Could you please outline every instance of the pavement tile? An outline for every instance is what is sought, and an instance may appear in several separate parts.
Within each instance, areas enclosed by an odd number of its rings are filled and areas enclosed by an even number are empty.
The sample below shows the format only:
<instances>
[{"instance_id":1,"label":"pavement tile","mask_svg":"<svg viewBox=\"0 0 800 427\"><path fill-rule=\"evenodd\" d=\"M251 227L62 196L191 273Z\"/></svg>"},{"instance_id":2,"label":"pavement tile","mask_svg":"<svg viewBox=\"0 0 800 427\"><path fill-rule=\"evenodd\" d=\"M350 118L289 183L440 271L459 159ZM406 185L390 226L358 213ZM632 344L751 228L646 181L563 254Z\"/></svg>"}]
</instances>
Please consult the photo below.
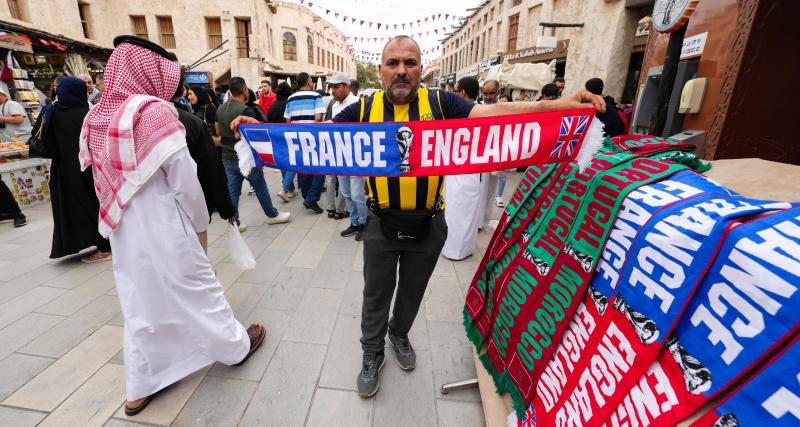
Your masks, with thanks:
<instances>
[{"instance_id":1,"label":"pavement tile","mask_svg":"<svg viewBox=\"0 0 800 427\"><path fill-rule=\"evenodd\" d=\"M292 252L281 250L275 250L267 249L261 255L256 258L257 264L255 269L246 271L239 277L238 281L248 283L270 283L279 273L283 269Z\"/></svg>"},{"instance_id":2,"label":"pavement tile","mask_svg":"<svg viewBox=\"0 0 800 427\"><path fill-rule=\"evenodd\" d=\"M388 352L385 365L381 372L381 385L377 394L374 398L374 416L375 424L388 427L397 426L436 426L436 411L431 368L430 351L417 351L417 367L412 371L403 371L396 364L393 353Z\"/></svg>"},{"instance_id":3,"label":"pavement tile","mask_svg":"<svg viewBox=\"0 0 800 427\"><path fill-rule=\"evenodd\" d=\"M331 239L331 243L326 250L326 254L345 254L352 255L361 254L360 247L361 249L360 242L356 241L353 236L345 237L340 237L340 233L351 224L347 221L344 228L340 227Z\"/></svg>"},{"instance_id":4,"label":"pavement tile","mask_svg":"<svg viewBox=\"0 0 800 427\"><path fill-rule=\"evenodd\" d=\"M352 267L352 270L357 271L363 271L363 242L358 242L357 248L355 252L355 255Z\"/></svg>"},{"instance_id":5,"label":"pavement tile","mask_svg":"<svg viewBox=\"0 0 800 427\"><path fill-rule=\"evenodd\" d=\"M429 321L428 325L433 365L434 385L438 397L453 400L464 400L480 402L480 395L477 389L456 391L443 395L440 391L443 384L466 380L477 377L471 345L466 338L464 328L461 324L446 322Z\"/></svg>"},{"instance_id":6,"label":"pavement tile","mask_svg":"<svg viewBox=\"0 0 800 427\"><path fill-rule=\"evenodd\" d=\"M313 275L310 285L311 287L337 289L345 289L351 268L354 256L349 254L336 254L326 253L322 258Z\"/></svg>"},{"instance_id":7,"label":"pavement tile","mask_svg":"<svg viewBox=\"0 0 800 427\"><path fill-rule=\"evenodd\" d=\"M274 239L267 249L270 250L295 251L303 240L308 232L308 228L295 227L296 224L291 224L291 226L284 228L282 232L277 236Z\"/></svg>"},{"instance_id":8,"label":"pavement tile","mask_svg":"<svg viewBox=\"0 0 800 427\"><path fill-rule=\"evenodd\" d=\"M250 313L267 290L268 286L261 284L239 283L235 283L231 287L225 294L226 299L227 299L236 318L240 320L248 318Z\"/></svg>"},{"instance_id":9,"label":"pavement tile","mask_svg":"<svg viewBox=\"0 0 800 427\"><path fill-rule=\"evenodd\" d=\"M66 272L51 279L44 282L43 284L47 286L64 288L67 289L72 289L103 272L111 268L111 262L103 262L88 264L77 262L73 268Z\"/></svg>"},{"instance_id":10,"label":"pavement tile","mask_svg":"<svg viewBox=\"0 0 800 427\"><path fill-rule=\"evenodd\" d=\"M304 295L290 322L290 326L284 335L283 339L289 341L295 341L320 344L327 344L329 343L341 300L344 291L327 289L311 288L305 290Z\"/></svg>"},{"instance_id":11,"label":"pavement tile","mask_svg":"<svg viewBox=\"0 0 800 427\"><path fill-rule=\"evenodd\" d=\"M256 308L251 313L249 318L243 324L247 326L252 323L259 322L265 326L267 333L265 340L260 349L251 356L245 364L238 366L228 366L217 362L210 371L208 375L252 381L260 381L282 338L289 325L292 313L287 311L273 310L268 310Z\"/></svg>"},{"instance_id":12,"label":"pavement tile","mask_svg":"<svg viewBox=\"0 0 800 427\"><path fill-rule=\"evenodd\" d=\"M241 426L263 426L267 425L296 426L303 425L310 406L324 358L326 346L285 341L280 343L279 347L262 380L255 394L240 423Z\"/></svg>"},{"instance_id":13,"label":"pavement tile","mask_svg":"<svg viewBox=\"0 0 800 427\"><path fill-rule=\"evenodd\" d=\"M129 421L122 420L115 418L110 418L102 427L147 427L151 426L147 424L142 424Z\"/></svg>"},{"instance_id":14,"label":"pavement tile","mask_svg":"<svg viewBox=\"0 0 800 427\"><path fill-rule=\"evenodd\" d=\"M338 229L338 222L332 219L324 218L324 220L317 221L310 229L305 239L310 240L330 241Z\"/></svg>"},{"instance_id":15,"label":"pavement tile","mask_svg":"<svg viewBox=\"0 0 800 427\"><path fill-rule=\"evenodd\" d=\"M124 367L120 365L106 364L48 416L38 427L81 426L102 426L106 421L125 400Z\"/></svg>"},{"instance_id":16,"label":"pavement tile","mask_svg":"<svg viewBox=\"0 0 800 427\"><path fill-rule=\"evenodd\" d=\"M357 316L361 316L362 312L363 297L364 279L362 271L351 271L348 276L343 299L342 304L339 312L344 315Z\"/></svg>"},{"instance_id":17,"label":"pavement tile","mask_svg":"<svg viewBox=\"0 0 800 427\"><path fill-rule=\"evenodd\" d=\"M13 354L0 361L0 402L35 376L52 363L55 359L19 354Z\"/></svg>"},{"instance_id":18,"label":"pavement tile","mask_svg":"<svg viewBox=\"0 0 800 427\"><path fill-rule=\"evenodd\" d=\"M464 295L457 278L453 277L439 277L435 276L430 279L428 287L430 294L425 300L425 315L428 320L455 322L461 324L463 321L463 311Z\"/></svg>"},{"instance_id":19,"label":"pavement tile","mask_svg":"<svg viewBox=\"0 0 800 427\"><path fill-rule=\"evenodd\" d=\"M9 397L1 403L7 405L49 411L54 409L108 361L122 347L122 328L111 326L103 326L73 349L56 361Z\"/></svg>"},{"instance_id":20,"label":"pavement tile","mask_svg":"<svg viewBox=\"0 0 800 427\"><path fill-rule=\"evenodd\" d=\"M171 425L175 427L190 426L233 426L237 424L257 386L255 382L209 376L207 376L200 385Z\"/></svg>"},{"instance_id":21,"label":"pavement tile","mask_svg":"<svg viewBox=\"0 0 800 427\"><path fill-rule=\"evenodd\" d=\"M183 379L162 391L157 398L152 401L145 410L133 417L128 417L124 411L124 405L121 405L119 409L114 415L115 418L148 424L165 425L170 425L185 405L197 388L209 369L208 367L200 370Z\"/></svg>"},{"instance_id":22,"label":"pavement tile","mask_svg":"<svg viewBox=\"0 0 800 427\"><path fill-rule=\"evenodd\" d=\"M288 267L284 267L268 286L257 306L260 308L293 311L297 310L300 303L303 297L307 284L309 284L315 272L311 269Z\"/></svg>"},{"instance_id":23,"label":"pavement tile","mask_svg":"<svg viewBox=\"0 0 800 427\"><path fill-rule=\"evenodd\" d=\"M62 289L48 287L38 286L14 299L0 305L0 330L24 316L65 293L66 291Z\"/></svg>"},{"instance_id":24,"label":"pavement tile","mask_svg":"<svg viewBox=\"0 0 800 427\"><path fill-rule=\"evenodd\" d=\"M438 410L438 422L440 427L481 427L485 426L484 416L482 407L480 403L461 402L457 401L445 400L437 400Z\"/></svg>"},{"instance_id":25,"label":"pavement tile","mask_svg":"<svg viewBox=\"0 0 800 427\"><path fill-rule=\"evenodd\" d=\"M243 274L244 270L239 269L235 264L227 262L221 262L214 267L217 279L219 280L223 287L226 291L230 288L233 283L237 281L239 277Z\"/></svg>"},{"instance_id":26,"label":"pavement tile","mask_svg":"<svg viewBox=\"0 0 800 427\"><path fill-rule=\"evenodd\" d=\"M433 276L452 277L456 277L456 272L454 266L456 262L452 261L440 256L437 263L432 275Z\"/></svg>"},{"instance_id":27,"label":"pavement tile","mask_svg":"<svg viewBox=\"0 0 800 427\"><path fill-rule=\"evenodd\" d=\"M319 266L329 242L328 240L310 240L304 239L286 263L287 266L294 267L315 269Z\"/></svg>"},{"instance_id":28,"label":"pavement tile","mask_svg":"<svg viewBox=\"0 0 800 427\"><path fill-rule=\"evenodd\" d=\"M18 350L32 340L50 330L65 319L64 317L37 313L30 313L11 324L0 331L0 360Z\"/></svg>"},{"instance_id":29,"label":"pavement tile","mask_svg":"<svg viewBox=\"0 0 800 427\"><path fill-rule=\"evenodd\" d=\"M0 301L9 301L25 293L51 279L70 270L73 264L66 262L52 262L40 266L36 269L26 274L21 275L0 285ZM8 267L4 268L0 267L0 269L15 270L17 269Z\"/></svg>"},{"instance_id":30,"label":"pavement tile","mask_svg":"<svg viewBox=\"0 0 800 427\"><path fill-rule=\"evenodd\" d=\"M4 426L23 427L35 427L47 414L41 412L37 412L0 406L0 425Z\"/></svg>"},{"instance_id":31,"label":"pavement tile","mask_svg":"<svg viewBox=\"0 0 800 427\"><path fill-rule=\"evenodd\" d=\"M316 392L309 416L306 425L307 427L328 426L334 424L342 426L355 427L370 427L372 414L373 399L364 399L360 397L354 391L331 390L320 388Z\"/></svg>"},{"instance_id":32,"label":"pavement tile","mask_svg":"<svg viewBox=\"0 0 800 427\"><path fill-rule=\"evenodd\" d=\"M73 288L68 292L36 310L38 312L66 316L70 316L100 296L105 294L110 290L115 288L115 282L112 270L103 270L102 272L83 283Z\"/></svg>"},{"instance_id":33,"label":"pavement tile","mask_svg":"<svg viewBox=\"0 0 800 427\"><path fill-rule=\"evenodd\" d=\"M121 311L120 309L118 297L103 295L94 300L85 307L35 339L19 351L24 353L50 357L60 357Z\"/></svg>"},{"instance_id":34,"label":"pavement tile","mask_svg":"<svg viewBox=\"0 0 800 427\"><path fill-rule=\"evenodd\" d=\"M356 390L356 377L361 366L362 352L359 340L361 336L360 323L360 317L340 315L337 320L326 356L318 386L346 390Z\"/></svg>"}]
</instances>

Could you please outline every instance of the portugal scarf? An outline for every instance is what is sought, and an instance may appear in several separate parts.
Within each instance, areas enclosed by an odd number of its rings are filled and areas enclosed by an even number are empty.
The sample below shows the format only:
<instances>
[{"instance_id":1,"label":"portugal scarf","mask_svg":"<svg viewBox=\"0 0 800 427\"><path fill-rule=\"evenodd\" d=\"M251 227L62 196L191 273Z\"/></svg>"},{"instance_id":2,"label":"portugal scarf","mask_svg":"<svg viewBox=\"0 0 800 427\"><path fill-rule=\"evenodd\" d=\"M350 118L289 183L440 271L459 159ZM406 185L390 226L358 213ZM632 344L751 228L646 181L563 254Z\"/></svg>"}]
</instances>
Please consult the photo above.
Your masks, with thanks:
<instances>
[{"instance_id":1,"label":"portugal scarf","mask_svg":"<svg viewBox=\"0 0 800 427\"><path fill-rule=\"evenodd\" d=\"M595 108L576 109L480 118L379 123L261 124L240 126L240 131L246 144L237 144L241 170L249 172L250 168L264 166L308 174L362 176L438 176L489 172L520 167L578 160L579 164L586 165L602 142L602 125L594 118Z\"/></svg>"}]
</instances>

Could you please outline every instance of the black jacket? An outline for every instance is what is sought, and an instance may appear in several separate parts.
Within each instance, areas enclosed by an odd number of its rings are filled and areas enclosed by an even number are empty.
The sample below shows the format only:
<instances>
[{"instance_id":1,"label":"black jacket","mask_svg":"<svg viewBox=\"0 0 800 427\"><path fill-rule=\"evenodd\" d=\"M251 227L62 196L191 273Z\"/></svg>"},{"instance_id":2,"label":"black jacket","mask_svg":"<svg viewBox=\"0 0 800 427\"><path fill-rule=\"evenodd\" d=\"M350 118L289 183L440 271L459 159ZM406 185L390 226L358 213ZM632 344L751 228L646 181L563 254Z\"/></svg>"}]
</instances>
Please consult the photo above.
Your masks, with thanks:
<instances>
[{"instance_id":1,"label":"black jacket","mask_svg":"<svg viewBox=\"0 0 800 427\"><path fill-rule=\"evenodd\" d=\"M229 218L235 215L237 211L234 207L229 195L227 179L223 165L208 129L201 119L182 109L178 109L179 120L185 128L187 145L191 156L197 165L198 178L204 194L207 207L210 215L214 210L218 212L222 218Z\"/></svg>"},{"instance_id":2,"label":"black jacket","mask_svg":"<svg viewBox=\"0 0 800 427\"><path fill-rule=\"evenodd\" d=\"M605 96L604 99L606 103L606 111L602 113L597 111L596 115L597 117L604 125L605 135L612 137L623 134L624 130L624 124L619 115L614 99L609 96Z\"/></svg>"}]
</instances>

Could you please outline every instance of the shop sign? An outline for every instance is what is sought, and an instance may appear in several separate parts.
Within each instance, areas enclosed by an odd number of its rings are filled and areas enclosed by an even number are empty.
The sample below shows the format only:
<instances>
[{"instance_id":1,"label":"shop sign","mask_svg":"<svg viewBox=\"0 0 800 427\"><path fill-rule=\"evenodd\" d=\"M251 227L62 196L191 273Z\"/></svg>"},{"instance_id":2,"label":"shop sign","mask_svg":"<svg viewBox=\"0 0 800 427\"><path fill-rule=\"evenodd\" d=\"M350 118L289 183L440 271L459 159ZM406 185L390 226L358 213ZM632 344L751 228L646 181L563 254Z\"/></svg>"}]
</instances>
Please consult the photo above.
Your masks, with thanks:
<instances>
[{"instance_id":1,"label":"shop sign","mask_svg":"<svg viewBox=\"0 0 800 427\"><path fill-rule=\"evenodd\" d=\"M446 76L446 81L444 81L448 84L455 84L456 80L456 75L457 74L453 73Z\"/></svg>"},{"instance_id":2,"label":"shop sign","mask_svg":"<svg viewBox=\"0 0 800 427\"><path fill-rule=\"evenodd\" d=\"M478 64L474 64L461 73L456 74L456 80L460 79L464 77L475 76L478 74Z\"/></svg>"},{"instance_id":3,"label":"shop sign","mask_svg":"<svg viewBox=\"0 0 800 427\"><path fill-rule=\"evenodd\" d=\"M189 71L185 73L185 80L188 85L206 85L210 84L209 72L203 72Z\"/></svg>"},{"instance_id":4,"label":"shop sign","mask_svg":"<svg viewBox=\"0 0 800 427\"><path fill-rule=\"evenodd\" d=\"M558 41L555 49L551 48L539 48L533 47L522 49L508 53L503 56L504 60L510 63L531 63L548 61L553 59L566 57L569 43L569 39Z\"/></svg>"},{"instance_id":5,"label":"shop sign","mask_svg":"<svg viewBox=\"0 0 800 427\"><path fill-rule=\"evenodd\" d=\"M704 50L705 43L707 38L708 32L707 32L696 35L684 39L680 57L681 60L689 58L701 56Z\"/></svg>"},{"instance_id":6,"label":"shop sign","mask_svg":"<svg viewBox=\"0 0 800 427\"><path fill-rule=\"evenodd\" d=\"M11 33L0 30L0 48L8 49L18 51L33 53L32 42L28 37L20 34Z\"/></svg>"},{"instance_id":7,"label":"shop sign","mask_svg":"<svg viewBox=\"0 0 800 427\"><path fill-rule=\"evenodd\" d=\"M495 56L497 57L490 58L482 61L479 65L479 72L481 72L491 67L500 63L500 56Z\"/></svg>"}]
</instances>

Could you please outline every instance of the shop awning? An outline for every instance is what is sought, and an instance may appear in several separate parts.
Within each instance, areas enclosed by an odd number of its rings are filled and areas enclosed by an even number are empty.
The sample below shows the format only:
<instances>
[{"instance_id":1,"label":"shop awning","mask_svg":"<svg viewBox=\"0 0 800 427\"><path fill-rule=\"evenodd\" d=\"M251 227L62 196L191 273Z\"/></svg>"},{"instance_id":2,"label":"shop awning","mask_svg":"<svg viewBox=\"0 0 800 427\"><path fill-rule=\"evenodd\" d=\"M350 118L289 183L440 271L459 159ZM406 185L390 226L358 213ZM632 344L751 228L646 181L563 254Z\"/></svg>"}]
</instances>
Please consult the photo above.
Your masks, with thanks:
<instances>
[{"instance_id":1,"label":"shop awning","mask_svg":"<svg viewBox=\"0 0 800 427\"><path fill-rule=\"evenodd\" d=\"M510 64L506 62L493 66L482 72L480 80L484 82L488 80L496 80L500 82L501 86L505 88L533 90L540 91L545 84L552 82L555 76L555 66L556 60L552 60L549 64L541 63L532 64L528 63L524 63Z\"/></svg>"},{"instance_id":2,"label":"shop awning","mask_svg":"<svg viewBox=\"0 0 800 427\"><path fill-rule=\"evenodd\" d=\"M70 47L84 49L91 51L95 51L103 56L108 56L112 53L113 49L101 47L101 46L72 39L66 37L62 35L58 35L6 21L0 20L0 32L11 33L18 33L17 35L27 39L28 43L28 50L12 47L0 45L0 48L12 49L32 53L32 39L38 40L37 46L42 45L57 50L71 50L69 49L61 49L65 46L58 45L66 45Z\"/></svg>"}]
</instances>

